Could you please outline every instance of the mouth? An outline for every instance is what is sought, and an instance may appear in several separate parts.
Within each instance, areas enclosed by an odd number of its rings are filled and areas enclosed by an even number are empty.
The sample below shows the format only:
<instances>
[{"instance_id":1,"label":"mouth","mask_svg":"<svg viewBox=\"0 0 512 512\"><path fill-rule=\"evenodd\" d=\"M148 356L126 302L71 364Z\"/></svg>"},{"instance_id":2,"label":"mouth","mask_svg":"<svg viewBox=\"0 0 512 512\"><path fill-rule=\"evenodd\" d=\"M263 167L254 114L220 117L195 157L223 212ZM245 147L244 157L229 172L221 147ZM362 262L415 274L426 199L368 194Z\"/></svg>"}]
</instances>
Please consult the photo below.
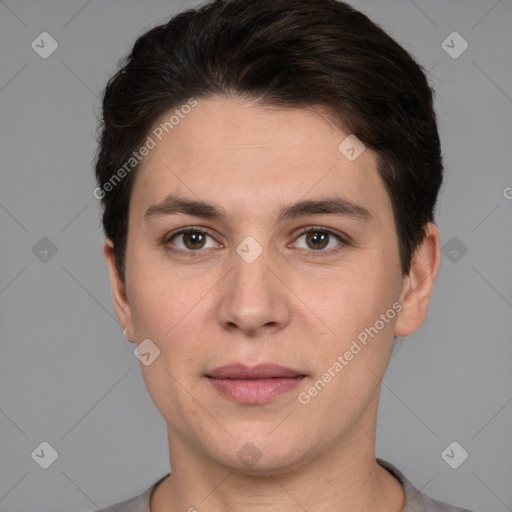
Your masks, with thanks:
<instances>
[{"instance_id":1,"label":"mouth","mask_svg":"<svg viewBox=\"0 0 512 512\"><path fill-rule=\"evenodd\" d=\"M280 395L295 388L305 379L306 375L290 368L272 364L262 364L251 367L240 364L234 364L217 368L205 375L215 390L235 401L244 404L259 404L268 402Z\"/></svg>"}]
</instances>

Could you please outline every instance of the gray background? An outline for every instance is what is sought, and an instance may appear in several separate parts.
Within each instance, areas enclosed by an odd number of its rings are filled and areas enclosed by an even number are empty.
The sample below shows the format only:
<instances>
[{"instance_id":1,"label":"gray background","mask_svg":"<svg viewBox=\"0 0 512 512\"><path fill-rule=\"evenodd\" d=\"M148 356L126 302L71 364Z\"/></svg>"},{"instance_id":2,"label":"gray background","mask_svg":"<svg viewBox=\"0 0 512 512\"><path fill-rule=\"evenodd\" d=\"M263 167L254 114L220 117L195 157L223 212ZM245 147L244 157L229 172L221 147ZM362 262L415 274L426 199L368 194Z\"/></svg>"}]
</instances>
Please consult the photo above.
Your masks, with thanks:
<instances>
[{"instance_id":1,"label":"gray background","mask_svg":"<svg viewBox=\"0 0 512 512\"><path fill-rule=\"evenodd\" d=\"M134 345L125 341L112 307L107 272L102 253L99 203L93 196L93 164L100 91L137 36L181 9L199 4L191 1L0 0L0 224L2 236L0 270L1 354L0 361L0 511L90 511L137 495L169 471L166 426L148 395L133 351ZM351 2L372 17L421 61L437 93L437 107L447 175L437 211L437 221L442 233L443 259L427 322L412 336L399 340L383 384L377 439L377 455L397 465L416 486L436 498L479 511L512 511L512 371L512 276L510 270L512 248L512 195L511 147L512 123L512 0L365 0ZM60 46L51 56L43 60L30 46L42 31L48 31ZM467 461L453 470L440 455L455 440L470 454ZM31 455L44 440L58 452L58 459L47 469L42 469ZM470 44L458 59L448 55L441 43L455 30ZM460 40L447 40L453 51L461 50ZM58 252L43 254L48 245L49 238Z\"/></svg>"}]
</instances>

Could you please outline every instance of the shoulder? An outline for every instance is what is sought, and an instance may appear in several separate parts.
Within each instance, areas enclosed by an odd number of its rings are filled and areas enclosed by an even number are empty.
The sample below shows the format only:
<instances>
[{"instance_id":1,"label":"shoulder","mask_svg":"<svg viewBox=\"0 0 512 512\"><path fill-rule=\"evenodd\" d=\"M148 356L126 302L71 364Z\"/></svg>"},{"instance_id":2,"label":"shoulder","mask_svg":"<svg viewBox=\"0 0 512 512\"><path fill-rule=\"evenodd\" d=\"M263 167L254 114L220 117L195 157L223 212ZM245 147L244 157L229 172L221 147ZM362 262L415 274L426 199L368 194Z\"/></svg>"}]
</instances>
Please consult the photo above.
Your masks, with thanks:
<instances>
[{"instance_id":1,"label":"shoulder","mask_svg":"<svg viewBox=\"0 0 512 512\"><path fill-rule=\"evenodd\" d=\"M402 512L472 512L470 510L453 506L435 499L425 494L416 488L403 474L403 473L390 463L381 459L377 458L377 463L392 473L401 483L404 489L405 497L405 505Z\"/></svg>"},{"instance_id":2,"label":"shoulder","mask_svg":"<svg viewBox=\"0 0 512 512\"><path fill-rule=\"evenodd\" d=\"M169 474L167 474L149 487L142 493L127 500L123 501L102 509L97 512L150 512L150 503L152 494L156 488L163 480L169 476Z\"/></svg>"}]
</instances>

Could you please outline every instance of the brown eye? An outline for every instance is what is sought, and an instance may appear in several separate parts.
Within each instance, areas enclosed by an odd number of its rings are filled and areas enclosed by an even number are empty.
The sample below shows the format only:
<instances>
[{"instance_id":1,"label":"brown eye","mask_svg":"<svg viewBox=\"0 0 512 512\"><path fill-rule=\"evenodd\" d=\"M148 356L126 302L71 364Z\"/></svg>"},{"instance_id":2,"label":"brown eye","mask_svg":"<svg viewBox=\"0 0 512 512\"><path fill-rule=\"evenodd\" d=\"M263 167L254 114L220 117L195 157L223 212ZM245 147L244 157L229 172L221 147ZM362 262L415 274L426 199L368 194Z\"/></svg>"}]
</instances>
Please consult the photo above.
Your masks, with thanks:
<instances>
[{"instance_id":1,"label":"brown eye","mask_svg":"<svg viewBox=\"0 0 512 512\"><path fill-rule=\"evenodd\" d=\"M329 233L320 231L312 231L306 234L306 240L308 247L315 250L324 249L328 245L329 239L331 235Z\"/></svg>"},{"instance_id":2,"label":"brown eye","mask_svg":"<svg viewBox=\"0 0 512 512\"><path fill-rule=\"evenodd\" d=\"M205 242L205 234L201 232L193 231L189 231L191 232L182 233L184 245L189 249L193 250L195 249L199 249L203 247Z\"/></svg>"},{"instance_id":3,"label":"brown eye","mask_svg":"<svg viewBox=\"0 0 512 512\"><path fill-rule=\"evenodd\" d=\"M192 252L214 247L218 246L213 238L207 233L201 230L197 229L186 228L175 233L164 241L165 245L176 248L184 252Z\"/></svg>"},{"instance_id":4,"label":"brown eye","mask_svg":"<svg viewBox=\"0 0 512 512\"><path fill-rule=\"evenodd\" d=\"M302 250L309 251L310 256L328 256L336 253L345 247L350 244L343 235L326 228L318 227L311 227L303 230L293 244L296 247Z\"/></svg>"}]
</instances>

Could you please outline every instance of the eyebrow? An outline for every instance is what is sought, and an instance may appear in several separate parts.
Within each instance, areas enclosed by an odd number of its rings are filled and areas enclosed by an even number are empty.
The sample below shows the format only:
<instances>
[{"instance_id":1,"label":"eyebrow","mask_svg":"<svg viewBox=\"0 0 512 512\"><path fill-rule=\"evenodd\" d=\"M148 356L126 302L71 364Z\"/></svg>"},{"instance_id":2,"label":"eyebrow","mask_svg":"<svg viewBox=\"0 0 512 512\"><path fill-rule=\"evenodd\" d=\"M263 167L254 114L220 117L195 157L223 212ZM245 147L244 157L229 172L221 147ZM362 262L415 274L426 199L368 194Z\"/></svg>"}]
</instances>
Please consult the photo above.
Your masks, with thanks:
<instances>
[{"instance_id":1,"label":"eyebrow","mask_svg":"<svg viewBox=\"0 0 512 512\"><path fill-rule=\"evenodd\" d=\"M277 222L313 215L326 214L344 216L361 221L368 221L372 216L369 210L362 206L340 197L328 197L314 200L303 200L291 205L286 206L280 211ZM224 208L201 200L188 199L170 194L162 202L152 205L145 211L144 218L147 220L154 217L180 214L184 214L202 218L218 220L226 224L229 216Z\"/></svg>"}]
</instances>

